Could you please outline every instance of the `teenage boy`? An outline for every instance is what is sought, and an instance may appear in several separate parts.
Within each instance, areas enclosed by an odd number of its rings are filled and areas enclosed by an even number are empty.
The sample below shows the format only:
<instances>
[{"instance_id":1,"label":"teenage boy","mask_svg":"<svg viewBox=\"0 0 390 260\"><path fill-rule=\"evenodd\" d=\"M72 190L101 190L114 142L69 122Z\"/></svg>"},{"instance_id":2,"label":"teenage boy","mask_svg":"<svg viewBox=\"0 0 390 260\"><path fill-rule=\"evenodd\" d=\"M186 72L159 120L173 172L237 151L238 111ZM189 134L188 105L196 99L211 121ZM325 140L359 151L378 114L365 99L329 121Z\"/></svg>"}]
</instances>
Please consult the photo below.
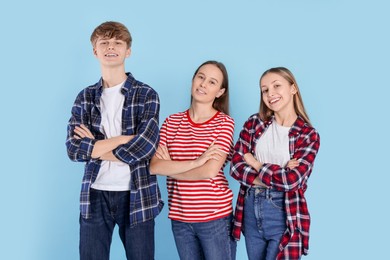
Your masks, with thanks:
<instances>
[{"instance_id":1,"label":"teenage boy","mask_svg":"<svg viewBox=\"0 0 390 260\"><path fill-rule=\"evenodd\" d=\"M154 259L154 219L160 212L163 206L156 177L149 174L149 161L154 154L158 143L159 129L158 119L160 106L158 94L149 86L135 79L132 74L125 72L125 59L130 56L132 39L130 32L123 24L116 22L105 22L97 27L90 36L94 55L100 62L102 77L97 83L86 88L79 93L72 108L71 117L68 124L66 145L69 158L74 161L86 163L82 183L80 201L80 242L79 247L81 260L90 259L108 259L114 226L118 225L120 237L125 248L127 259Z\"/></svg>"}]
</instances>

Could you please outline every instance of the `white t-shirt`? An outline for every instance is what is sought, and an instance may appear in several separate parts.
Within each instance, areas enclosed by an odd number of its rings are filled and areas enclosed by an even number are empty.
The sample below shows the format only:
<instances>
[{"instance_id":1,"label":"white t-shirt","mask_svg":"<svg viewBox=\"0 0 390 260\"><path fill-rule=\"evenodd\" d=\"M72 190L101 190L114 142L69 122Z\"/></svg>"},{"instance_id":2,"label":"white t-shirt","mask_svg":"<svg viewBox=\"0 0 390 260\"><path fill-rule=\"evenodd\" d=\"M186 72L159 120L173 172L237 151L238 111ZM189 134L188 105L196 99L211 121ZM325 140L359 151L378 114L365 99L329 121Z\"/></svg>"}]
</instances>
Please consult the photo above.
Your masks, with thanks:
<instances>
[{"instance_id":1,"label":"white t-shirt","mask_svg":"<svg viewBox=\"0 0 390 260\"><path fill-rule=\"evenodd\" d=\"M122 133L122 113L124 102L124 95L120 92L124 82L109 88L104 88L100 101L101 105L101 130L105 137L109 138L121 135ZM122 162L102 161L98 175L91 187L98 190L119 191L123 191L130 190L130 169L128 165Z\"/></svg>"},{"instance_id":2,"label":"white t-shirt","mask_svg":"<svg viewBox=\"0 0 390 260\"><path fill-rule=\"evenodd\" d=\"M284 168L290 159L289 144L289 135L290 127L281 126L274 120L272 123L259 139L256 144L255 151L255 155L257 160L263 163L267 163L276 164Z\"/></svg>"}]
</instances>

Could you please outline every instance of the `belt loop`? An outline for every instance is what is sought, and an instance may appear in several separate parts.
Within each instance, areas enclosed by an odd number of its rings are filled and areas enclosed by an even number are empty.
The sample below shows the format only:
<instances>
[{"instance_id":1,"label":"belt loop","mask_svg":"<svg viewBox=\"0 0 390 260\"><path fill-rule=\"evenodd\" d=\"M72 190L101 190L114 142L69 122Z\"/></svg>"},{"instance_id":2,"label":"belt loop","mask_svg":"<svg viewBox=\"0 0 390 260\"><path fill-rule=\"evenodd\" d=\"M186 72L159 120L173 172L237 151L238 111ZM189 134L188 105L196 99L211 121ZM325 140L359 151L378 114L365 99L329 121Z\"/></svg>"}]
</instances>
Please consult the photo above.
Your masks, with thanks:
<instances>
[{"instance_id":1,"label":"belt loop","mask_svg":"<svg viewBox=\"0 0 390 260\"><path fill-rule=\"evenodd\" d=\"M266 199L270 199L270 189L266 188L268 189L265 189L266 195Z\"/></svg>"},{"instance_id":2,"label":"belt loop","mask_svg":"<svg viewBox=\"0 0 390 260\"><path fill-rule=\"evenodd\" d=\"M249 196L250 190L253 188L250 187L249 189L248 187L245 193L245 199Z\"/></svg>"}]
</instances>

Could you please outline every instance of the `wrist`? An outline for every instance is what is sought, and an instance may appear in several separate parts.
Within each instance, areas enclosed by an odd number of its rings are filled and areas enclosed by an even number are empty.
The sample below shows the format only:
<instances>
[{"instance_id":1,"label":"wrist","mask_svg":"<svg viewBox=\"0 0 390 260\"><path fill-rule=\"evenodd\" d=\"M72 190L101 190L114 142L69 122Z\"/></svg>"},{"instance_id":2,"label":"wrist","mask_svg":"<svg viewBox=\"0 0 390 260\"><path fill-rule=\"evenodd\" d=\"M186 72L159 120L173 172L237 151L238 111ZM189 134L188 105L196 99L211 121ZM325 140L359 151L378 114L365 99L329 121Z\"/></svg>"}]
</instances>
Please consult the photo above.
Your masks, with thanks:
<instances>
[{"instance_id":1,"label":"wrist","mask_svg":"<svg viewBox=\"0 0 390 260\"><path fill-rule=\"evenodd\" d=\"M261 162L257 161L256 161L254 169L255 168L258 172L260 170L263 165Z\"/></svg>"},{"instance_id":2,"label":"wrist","mask_svg":"<svg viewBox=\"0 0 390 260\"><path fill-rule=\"evenodd\" d=\"M119 140L119 145L122 145L127 143L128 141L128 136L122 135L117 137L120 139Z\"/></svg>"},{"instance_id":3,"label":"wrist","mask_svg":"<svg viewBox=\"0 0 390 260\"><path fill-rule=\"evenodd\" d=\"M198 164L198 160L197 159L195 160L190 161L190 167L191 169L195 168L199 166Z\"/></svg>"}]
</instances>

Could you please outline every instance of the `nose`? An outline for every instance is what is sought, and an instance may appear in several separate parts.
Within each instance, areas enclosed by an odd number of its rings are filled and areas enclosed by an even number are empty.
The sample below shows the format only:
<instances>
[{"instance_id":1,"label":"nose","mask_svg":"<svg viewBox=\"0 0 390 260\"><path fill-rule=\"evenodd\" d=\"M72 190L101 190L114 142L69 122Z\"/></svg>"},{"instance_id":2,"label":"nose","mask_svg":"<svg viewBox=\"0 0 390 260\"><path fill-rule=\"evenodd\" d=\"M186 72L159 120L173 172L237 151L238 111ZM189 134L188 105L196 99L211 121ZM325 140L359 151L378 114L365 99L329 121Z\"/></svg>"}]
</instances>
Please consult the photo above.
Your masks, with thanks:
<instances>
[{"instance_id":1,"label":"nose","mask_svg":"<svg viewBox=\"0 0 390 260\"><path fill-rule=\"evenodd\" d=\"M111 50L115 49L114 48L114 43L109 43L108 45L108 49Z\"/></svg>"},{"instance_id":2,"label":"nose","mask_svg":"<svg viewBox=\"0 0 390 260\"><path fill-rule=\"evenodd\" d=\"M201 87L205 88L206 84L206 80L203 80L200 84Z\"/></svg>"},{"instance_id":3,"label":"nose","mask_svg":"<svg viewBox=\"0 0 390 260\"><path fill-rule=\"evenodd\" d=\"M269 88L268 91L268 93L267 93L269 97L273 96L275 92L273 88Z\"/></svg>"}]
</instances>

